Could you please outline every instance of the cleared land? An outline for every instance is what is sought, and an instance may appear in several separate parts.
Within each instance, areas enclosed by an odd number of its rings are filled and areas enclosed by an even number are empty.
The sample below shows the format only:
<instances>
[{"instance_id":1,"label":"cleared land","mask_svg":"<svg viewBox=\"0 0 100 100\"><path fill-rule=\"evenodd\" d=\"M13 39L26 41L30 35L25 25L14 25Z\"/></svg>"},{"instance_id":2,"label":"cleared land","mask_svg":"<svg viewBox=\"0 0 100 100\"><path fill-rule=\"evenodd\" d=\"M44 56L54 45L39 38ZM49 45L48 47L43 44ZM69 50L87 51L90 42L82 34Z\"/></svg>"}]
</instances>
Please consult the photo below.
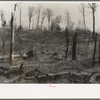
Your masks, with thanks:
<instances>
[{"instance_id":1,"label":"cleared land","mask_svg":"<svg viewBox=\"0 0 100 100\"><path fill-rule=\"evenodd\" d=\"M13 66L9 66L9 60L10 40L10 30L6 29L5 31L2 29L0 29L0 32L1 36L4 36L3 32L4 34L5 32L5 56L2 56L2 40L0 40L0 50L1 54L0 63L0 83L99 83L100 79L100 66L98 61L99 47L98 40L97 42L97 46L96 59L95 66L96 67L92 68L92 61L93 53L94 43L92 40L92 34L89 30L87 33L87 42L84 38L85 36L84 31L77 31L77 45L76 50L77 56L77 60L73 61L71 59L71 54L68 55L67 59L64 59L65 55L66 45L66 32L45 31L37 30L20 30L15 32L15 37L14 54L16 55L13 62ZM33 57L28 58L23 57L23 56L29 49L33 50ZM69 49L70 47L69 52L71 52L72 42L72 33L74 32L70 32L69 38L70 44ZM99 34L98 37L99 39ZM22 68L21 66L22 64Z\"/></svg>"}]
</instances>

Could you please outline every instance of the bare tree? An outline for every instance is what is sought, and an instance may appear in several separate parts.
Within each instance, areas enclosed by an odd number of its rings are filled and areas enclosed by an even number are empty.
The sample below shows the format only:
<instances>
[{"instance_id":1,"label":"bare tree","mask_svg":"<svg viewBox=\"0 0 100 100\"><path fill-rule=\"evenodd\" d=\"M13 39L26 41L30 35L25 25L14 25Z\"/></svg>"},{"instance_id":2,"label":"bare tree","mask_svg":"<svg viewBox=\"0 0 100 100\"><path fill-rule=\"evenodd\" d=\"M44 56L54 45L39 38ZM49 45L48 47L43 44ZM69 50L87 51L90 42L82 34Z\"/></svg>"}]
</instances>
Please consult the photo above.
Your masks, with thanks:
<instances>
[{"instance_id":1,"label":"bare tree","mask_svg":"<svg viewBox=\"0 0 100 100\"><path fill-rule=\"evenodd\" d=\"M86 8L87 8L85 3L81 3L80 6L79 10L83 17L83 23L84 29L86 32L86 19L85 21L86 17Z\"/></svg>"},{"instance_id":2,"label":"bare tree","mask_svg":"<svg viewBox=\"0 0 100 100\"><path fill-rule=\"evenodd\" d=\"M77 28L82 29L82 21L80 20L78 20L78 23Z\"/></svg>"},{"instance_id":3,"label":"bare tree","mask_svg":"<svg viewBox=\"0 0 100 100\"><path fill-rule=\"evenodd\" d=\"M5 44L6 40L5 29L6 22L4 16L5 16L5 12L2 8L0 11L1 21L2 23L1 24L4 29L4 33L1 37L3 50L3 55L5 55Z\"/></svg>"},{"instance_id":4,"label":"bare tree","mask_svg":"<svg viewBox=\"0 0 100 100\"><path fill-rule=\"evenodd\" d=\"M42 16L41 25L41 29L42 29L44 21L45 17L46 19L47 13L47 9L44 9L42 12Z\"/></svg>"},{"instance_id":5,"label":"bare tree","mask_svg":"<svg viewBox=\"0 0 100 100\"><path fill-rule=\"evenodd\" d=\"M28 10L29 22L29 28L30 30L31 20L34 14L35 8L33 7L29 7Z\"/></svg>"},{"instance_id":6,"label":"bare tree","mask_svg":"<svg viewBox=\"0 0 100 100\"><path fill-rule=\"evenodd\" d=\"M0 13L2 25L3 27L4 19L5 11L2 9L1 8Z\"/></svg>"},{"instance_id":7,"label":"bare tree","mask_svg":"<svg viewBox=\"0 0 100 100\"><path fill-rule=\"evenodd\" d=\"M94 67L95 63L95 59L96 51L97 39L97 33L95 33L95 37L94 40L95 38L94 43L94 47L93 58L92 67Z\"/></svg>"},{"instance_id":8,"label":"bare tree","mask_svg":"<svg viewBox=\"0 0 100 100\"><path fill-rule=\"evenodd\" d=\"M9 64L12 65L13 63L13 59L14 47L14 39L15 31L14 26L15 16L16 8L17 4L14 4L14 12L11 13L11 24L10 22L11 28L11 34L10 47L10 53Z\"/></svg>"},{"instance_id":9,"label":"bare tree","mask_svg":"<svg viewBox=\"0 0 100 100\"><path fill-rule=\"evenodd\" d=\"M94 67L95 61L96 50L97 40L97 33L95 33L95 14L97 6L96 3L91 3L93 4L88 3L88 4L90 7L92 11L93 21L93 35L94 45L94 49L93 58L92 67Z\"/></svg>"},{"instance_id":10,"label":"bare tree","mask_svg":"<svg viewBox=\"0 0 100 100\"><path fill-rule=\"evenodd\" d=\"M100 63L100 39L99 41L99 65Z\"/></svg>"},{"instance_id":11,"label":"bare tree","mask_svg":"<svg viewBox=\"0 0 100 100\"><path fill-rule=\"evenodd\" d=\"M37 17L36 27L38 30L39 26L40 18L42 7L41 5L38 5L38 7L36 11Z\"/></svg>"},{"instance_id":12,"label":"bare tree","mask_svg":"<svg viewBox=\"0 0 100 100\"><path fill-rule=\"evenodd\" d=\"M66 59L68 55L69 43L69 29L68 31L67 26L65 30L66 34L66 48L65 55L65 59Z\"/></svg>"},{"instance_id":13,"label":"bare tree","mask_svg":"<svg viewBox=\"0 0 100 100\"><path fill-rule=\"evenodd\" d=\"M60 24L62 19L61 15L60 15L56 16L56 17L52 19L51 24L51 28L50 26L51 30L60 30Z\"/></svg>"},{"instance_id":14,"label":"bare tree","mask_svg":"<svg viewBox=\"0 0 100 100\"><path fill-rule=\"evenodd\" d=\"M23 3L18 3L17 6L20 12L20 21L19 19L20 24L20 28L22 28L21 19L22 13L22 9L21 4Z\"/></svg>"},{"instance_id":15,"label":"bare tree","mask_svg":"<svg viewBox=\"0 0 100 100\"><path fill-rule=\"evenodd\" d=\"M2 50L4 56L5 54L5 48L6 36L1 36L2 44Z\"/></svg>"},{"instance_id":16,"label":"bare tree","mask_svg":"<svg viewBox=\"0 0 100 100\"><path fill-rule=\"evenodd\" d=\"M6 38L5 29L6 23L5 19L3 23L4 33L2 37L1 37L3 49L3 55L5 55L5 48Z\"/></svg>"},{"instance_id":17,"label":"bare tree","mask_svg":"<svg viewBox=\"0 0 100 100\"><path fill-rule=\"evenodd\" d=\"M58 15L57 17L56 15L56 20L57 26L59 26L61 22L62 17L60 16L62 15Z\"/></svg>"},{"instance_id":18,"label":"bare tree","mask_svg":"<svg viewBox=\"0 0 100 100\"><path fill-rule=\"evenodd\" d=\"M76 60L76 51L77 39L77 35L76 31L73 35L73 39L72 52L72 59L73 61Z\"/></svg>"},{"instance_id":19,"label":"bare tree","mask_svg":"<svg viewBox=\"0 0 100 100\"><path fill-rule=\"evenodd\" d=\"M88 3L89 7L90 9L91 7L93 19L93 38L94 40L95 32L95 14L97 6L96 3L91 3L93 4Z\"/></svg>"},{"instance_id":20,"label":"bare tree","mask_svg":"<svg viewBox=\"0 0 100 100\"><path fill-rule=\"evenodd\" d=\"M51 19L53 15L53 11L51 9L47 8L47 13L48 25L48 31L50 29Z\"/></svg>"},{"instance_id":21,"label":"bare tree","mask_svg":"<svg viewBox=\"0 0 100 100\"><path fill-rule=\"evenodd\" d=\"M71 21L71 19L69 11L67 10L65 13L65 22L67 23L66 26L69 30L72 30L73 28L75 23Z\"/></svg>"}]
</instances>

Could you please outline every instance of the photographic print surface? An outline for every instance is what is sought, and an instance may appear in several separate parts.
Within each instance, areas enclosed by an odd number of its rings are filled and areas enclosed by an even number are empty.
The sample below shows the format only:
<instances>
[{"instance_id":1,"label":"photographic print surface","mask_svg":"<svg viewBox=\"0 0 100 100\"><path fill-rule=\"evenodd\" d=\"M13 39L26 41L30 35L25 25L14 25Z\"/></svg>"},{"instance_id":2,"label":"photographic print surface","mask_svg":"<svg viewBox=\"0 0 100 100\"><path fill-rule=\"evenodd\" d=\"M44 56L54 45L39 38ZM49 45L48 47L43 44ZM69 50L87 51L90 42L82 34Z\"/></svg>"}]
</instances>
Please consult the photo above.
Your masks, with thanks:
<instances>
[{"instance_id":1,"label":"photographic print surface","mask_svg":"<svg viewBox=\"0 0 100 100\"><path fill-rule=\"evenodd\" d=\"M95 83L99 84L100 82L100 34L100 24L99 20L100 16L100 3L80 3L82 2L74 3L69 3L67 2L63 3L49 2L51 3L43 2L45 3L33 2L10 2L4 1L6 2L0 2L0 83L9 83L9 84L13 83L18 84L16 83L39 84L46 84L50 83L63 84L61 83L68 84L91 84Z\"/></svg>"}]
</instances>

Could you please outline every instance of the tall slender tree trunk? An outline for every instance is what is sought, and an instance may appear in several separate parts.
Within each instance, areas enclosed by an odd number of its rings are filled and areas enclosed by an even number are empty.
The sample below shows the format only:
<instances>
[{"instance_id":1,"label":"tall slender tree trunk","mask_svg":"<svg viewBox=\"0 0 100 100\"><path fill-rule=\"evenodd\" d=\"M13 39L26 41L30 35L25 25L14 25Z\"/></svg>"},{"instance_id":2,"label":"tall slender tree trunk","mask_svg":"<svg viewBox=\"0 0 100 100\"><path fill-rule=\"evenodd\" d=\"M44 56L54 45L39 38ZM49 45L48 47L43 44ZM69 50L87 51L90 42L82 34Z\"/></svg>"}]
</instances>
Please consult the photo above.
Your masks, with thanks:
<instances>
[{"instance_id":1,"label":"tall slender tree trunk","mask_svg":"<svg viewBox=\"0 0 100 100\"><path fill-rule=\"evenodd\" d=\"M41 30L43 27L44 17L41 22Z\"/></svg>"},{"instance_id":2,"label":"tall slender tree trunk","mask_svg":"<svg viewBox=\"0 0 100 100\"><path fill-rule=\"evenodd\" d=\"M76 60L76 50L77 38L77 33L74 33L73 37L73 41L72 52L72 59L73 61Z\"/></svg>"},{"instance_id":3,"label":"tall slender tree trunk","mask_svg":"<svg viewBox=\"0 0 100 100\"><path fill-rule=\"evenodd\" d=\"M37 18L37 30L39 28L39 24L40 18L40 12Z\"/></svg>"},{"instance_id":4,"label":"tall slender tree trunk","mask_svg":"<svg viewBox=\"0 0 100 100\"><path fill-rule=\"evenodd\" d=\"M86 26L85 19L85 15L83 13L84 22L83 20L84 24L84 28L86 31Z\"/></svg>"},{"instance_id":5,"label":"tall slender tree trunk","mask_svg":"<svg viewBox=\"0 0 100 100\"><path fill-rule=\"evenodd\" d=\"M21 24L21 7L20 10L20 29L22 27Z\"/></svg>"},{"instance_id":6,"label":"tall slender tree trunk","mask_svg":"<svg viewBox=\"0 0 100 100\"><path fill-rule=\"evenodd\" d=\"M99 41L99 65L100 63L100 39Z\"/></svg>"},{"instance_id":7,"label":"tall slender tree trunk","mask_svg":"<svg viewBox=\"0 0 100 100\"><path fill-rule=\"evenodd\" d=\"M12 54L13 56L14 46L14 16L12 12L11 15L11 35L10 48L10 62L9 62L11 66L13 63L13 58Z\"/></svg>"},{"instance_id":8,"label":"tall slender tree trunk","mask_svg":"<svg viewBox=\"0 0 100 100\"><path fill-rule=\"evenodd\" d=\"M97 34L96 32L94 39L95 39L94 44L94 49L93 58L92 67L94 67L95 63L95 59L96 51L97 39Z\"/></svg>"},{"instance_id":9,"label":"tall slender tree trunk","mask_svg":"<svg viewBox=\"0 0 100 100\"><path fill-rule=\"evenodd\" d=\"M5 43L6 39L5 41L5 36L4 36L2 41L3 51L3 55L5 55ZM4 26L4 33L5 35L5 24Z\"/></svg>"},{"instance_id":10,"label":"tall slender tree trunk","mask_svg":"<svg viewBox=\"0 0 100 100\"><path fill-rule=\"evenodd\" d=\"M48 19L48 30L50 30L50 19Z\"/></svg>"},{"instance_id":11,"label":"tall slender tree trunk","mask_svg":"<svg viewBox=\"0 0 100 100\"><path fill-rule=\"evenodd\" d=\"M67 28L66 29L66 43L67 41L66 45L65 58L66 60L68 53L69 41L69 32Z\"/></svg>"},{"instance_id":12,"label":"tall slender tree trunk","mask_svg":"<svg viewBox=\"0 0 100 100\"><path fill-rule=\"evenodd\" d=\"M5 41L3 39L3 55L5 55Z\"/></svg>"},{"instance_id":13,"label":"tall slender tree trunk","mask_svg":"<svg viewBox=\"0 0 100 100\"><path fill-rule=\"evenodd\" d=\"M83 12L83 21L85 33L85 40L86 38L86 27L85 18L85 14Z\"/></svg>"},{"instance_id":14,"label":"tall slender tree trunk","mask_svg":"<svg viewBox=\"0 0 100 100\"><path fill-rule=\"evenodd\" d=\"M93 41L95 37L95 10L93 8Z\"/></svg>"},{"instance_id":15,"label":"tall slender tree trunk","mask_svg":"<svg viewBox=\"0 0 100 100\"><path fill-rule=\"evenodd\" d=\"M41 30L43 26L43 21L41 21Z\"/></svg>"},{"instance_id":16,"label":"tall slender tree trunk","mask_svg":"<svg viewBox=\"0 0 100 100\"><path fill-rule=\"evenodd\" d=\"M31 19L29 17L29 28L30 30Z\"/></svg>"},{"instance_id":17,"label":"tall slender tree trunk","mask_svg":"<svg viewBox=\"0 0 100 100\"><path fill-rule=\"evenodd\" d=\"M39 27L39 19L37 19L37 30Z\"/></svg>"}]
</instances>

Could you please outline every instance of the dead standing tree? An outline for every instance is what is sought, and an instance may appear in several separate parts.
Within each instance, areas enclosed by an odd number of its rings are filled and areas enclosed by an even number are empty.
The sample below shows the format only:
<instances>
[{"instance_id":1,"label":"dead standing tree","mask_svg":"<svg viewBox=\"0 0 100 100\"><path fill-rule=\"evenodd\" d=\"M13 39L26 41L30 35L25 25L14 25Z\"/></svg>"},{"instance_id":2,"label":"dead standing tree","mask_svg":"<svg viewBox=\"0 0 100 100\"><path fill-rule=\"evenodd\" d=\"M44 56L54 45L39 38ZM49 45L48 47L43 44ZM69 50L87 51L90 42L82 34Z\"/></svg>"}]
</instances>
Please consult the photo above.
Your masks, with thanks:
<instances>
[{"instance_id":1,"label":"dead standing tree","mask_svg":"<svg viewBox=\"0 0 100 100\"><path fill-rule=\"evenodd\" d=\"M94 47L93 58L92 67L94 67L95 63L95 59L96 51L97 39L97 34L96 32L94 39L95 39L94 42Z\"/></svg>"},{"instance_id":2,"label":"dead standing tree","mask_svg":"<svg viewBox=\"0 0 100 100\"><path fill-rule=\"evenodd\" d=\"M93 4L88 3L88 4L90 7L92 11L93 21L93 34L94 46L93 58L92 67L94 67L95 63L95 59L96 51L97 39L97 33L95 33L95 14L97 6L96 3L91 3Z\"/></svg>"},{"instance_id":3,"label":"dead standing tree","mask_svg":"<svg viewBox=\"0 0 100 100\"><path fill-rule=\"evenodd\" d=\"M4 31L4 35L1 37L3 49L3 55L5 55L5 46L6 38L5 29L6 21L4 21L3 25Z\"/></svg>"},{"instance_id":4,"label":"dead standing tree","mask_svg":"<svg viewBox=\"0 0 100 100\"><path fill-rule=\"evenodd\" d=\"M51 9L47 8L47 13L48 25L48 30L50 30L51 19L53 15L53 11Z\"/></svg>"},{"instance_id":5,"label":"dead standing tree","mask_svg":"<svg viewBox=\"0 0 100 100\"><path fill-rule=\"evenodd\" d=\"M66 23L66 27L68 28L69 31L70 27L70 24L71 20L69 11L67 10L65 14L65 20L67 24Z\"/></svg>"},{"instance_id":6,"label":"dead standing tree","mask_svg":"<svg viewBox=\"0 0 100 100\"><path fill-rule=\"evenodd\" d=\"M6 22L4 18L5 12L2 8L0 11L1 20L2 24L2 26L4 29L4 33L2 37L1 37L3 49L3 55L5 55L5 43L6 39L4 38L6 38L5 33L5 28Z\"/></svg>"},{"instance_id":7,"label":"dead standing tree","mask_svg":"<svg viewBox=\"0 0 100 100\"><path fill-rule=\"evenodd\" d=\"M66 33L66 40L67 42L65 54L65 60L67 57L68 53L69 49L68 51L69 47L69 32L73 30L74 24L75 23L71 21L71 19L69 11L68 10L65 12L65 16L66 28L67 28ZM73 37L73 39L74 39L74 38ZM73 46L73 48L74 48L74 47ZM71 52L71 51L70 50L70 52ZM73 53L73 55L74 55L74 54ZM72 57L73 57L73 56L72 55Z\"/></svg>"},{"instance_id":8,"label":"dead standing tree","mask_svg":"<svg viewBox=\"0 0 100 100\"><path fill-rule=\"evenodd\" d=\"M66 31L65 35L66 33L66 48L67 46L65 53L65 60L67 57L68 53L69 41L69 31L66 27L65 33Z\"/></svg>"},{"instance_id":9,"label":"dead standing tree","mask_svg":"<svg viewBox=\"0 0 100 100\"><path fill-rule=\"evenodd\" d=\"M2 9L1 8L0 13L2 25L3 27L4 19L5 11Z\"/></svg>"},{"instance_id":10,"label":"dead standing tree","mask_svg":"<svg viewBox=\"0 0 100 100\"><path fill-rule=\"evenodd\" d=\"M56 30L59 30L60 28L60 24L62 20L62 19L61 15L57 15L59 16L56 16Z\"/></svg>"},{"instance_id":11,"label":"dead standing tree","mask_svg":"<svg viewBox=\"0 0 100 100\"><path fill-rule=\"evenodd\" d=\"M60 26L61 20L62 22L62 17L59 15L56 16L56 17L52 19L51 23L50 30L60 31L61 30Z\"/></svg>"},{"instance_id":12,"label":"dead standing tree","mask_svg":"<svg viewBox=\"0 0 100 100\"><path fill-rule=\"evenodd\" d=\"M15 4L14 7L14 12L11 13L11 25L10 23L11 27L11 35L10 48L10 54L9 65L13 65L13 58L14 46L14 20L16 8L17 4Z\"/></svg>"},{"instance_id":13,"label":"dead standing tree","mask_svg":"<svg viewBox=\"0 0 100 100\"><path fill-rule=\"evenodd\" d=\"M14 59L12 58L14 47L14 25L13 27L14 23L14 16L12 12L11 15L11 35L10 48L10 62L9 62L11 66L13 62L12 60Z\"/></svg>"},{"instance_id":14,"label":"dead standing tree","mask_svg":"<svg viewBox=\"0 0 100 100\"><path fill-rule=\"evenodd\" d=\"M1 37L2 43L2 50L4 56L5 54L5 38L3 37Z\"/></svg>"},{"instance_id":15,"label":"dead standing tree","mask_svg":"<svg viewBox=\"0 0 100 100\"><path fill-rule=\"evenodd\" d=\"M77 35L76 31L73 35L73 39L72 52L72 59L73 61L76 60L76 51L77 39Z\"/></svg>"},{"instance_id":16,"label":"dead standing tree","mask_svg":"<svg viewBox=\"0 0 100 100\"><path fill-rule=\"evenodd\" d=\"M42 6L40 5L39 5L36 11L37 17L36 28L38 29L39 28L40 18Z\"/></svg>"},{"instance_id":17,"label":"dead standing tree","mask_svg":"<svg viewBox=\"0 0 100 100\"><path fill-rule=\"evenodd\" d=\"M18 6L17 7L20 11L20 21L19 19L20 25L19 27L21 30L22 26L21 22L22 10L21 3L20 3L16 5Z\"/></svg>"},{"instance_id":18,"label":"dead standing tree","mask_svg":"<svg viewBox=\"0 0 100 100\"><path fill-rule=\"evenodd\" d=\"M99 41L99 65L100 63L100 39Z\"/></svg>"},{"instance_id":19,"label":"dead standing tree","mask_svg":"<svg viewBox=\"0 0 100 100\"><path fill-rule=\"evenodd\" d=\"M86 19L85 21L86 17L86 7L85 3L81 3L80 6L79 10L83 17L83 24L85 32L85 40L86 38Z\"/></svg>"},{"instance_id":20,"label":"dead standing tree","mask_svg":"<svg viewBox=\"0 0 100 100\"><path fill-rule=\"evenodd\" d=\"M70 14L68 10L65 12L65 17L66 27L67 27L69 31L73 29L75 23L71 20Z\"/></svg>"},{"instance_id":21,"label":"dead standing tree","mask_svg":"<svg viewBox=\"0 0 100 100\"><path fill-rule=\"evenodd\" d=\"M42 11L42 15L40 16L42 16L41 25L41 30L43 27L44 19L46 18L47 14L47 9L45 9Z\"/></svg>"},{"instance_id":22,"label":"dead standing tree","mask_svg":"<svg viewBox=\"0 0 100 100\"><path fill-rule=\"evenodd\" d=\"M79 18L77 26L78 29L82 29L82 22Z\"/></svg>"},{"instance_id":23,"label":"dead standing tree","mask_svg":"<svg viewBox=\"0 0 100 100\"><path fill-rule=\"evenodd\" d=\"M21 19L22 12L21 5L19 9L20 9L20 28L22 28Z\"/></svg>"},{"instance_id":24,"label":"dead standing tree","mask_svg":"<svg viewBox=\"0 0 100 100\"><path fill-rule=\"evenodd\" d=\"M35 10L34 7L29 7L28 10L29 22L29 28L30 30L31 22L32 18Z\"/></svg>"},{"instance_id":25,"label":"dead standing tree","mask_svg":"<svg viewBox=\"0 0 100 100\"><path fill-rule=\"evenodd\" d=\"M92 11L93 21L93 39L94 41L95 33L95 14L97 6L96 3L91 3L93 4L88 3L88 4Z\"/></svg>"}]
</instances>

